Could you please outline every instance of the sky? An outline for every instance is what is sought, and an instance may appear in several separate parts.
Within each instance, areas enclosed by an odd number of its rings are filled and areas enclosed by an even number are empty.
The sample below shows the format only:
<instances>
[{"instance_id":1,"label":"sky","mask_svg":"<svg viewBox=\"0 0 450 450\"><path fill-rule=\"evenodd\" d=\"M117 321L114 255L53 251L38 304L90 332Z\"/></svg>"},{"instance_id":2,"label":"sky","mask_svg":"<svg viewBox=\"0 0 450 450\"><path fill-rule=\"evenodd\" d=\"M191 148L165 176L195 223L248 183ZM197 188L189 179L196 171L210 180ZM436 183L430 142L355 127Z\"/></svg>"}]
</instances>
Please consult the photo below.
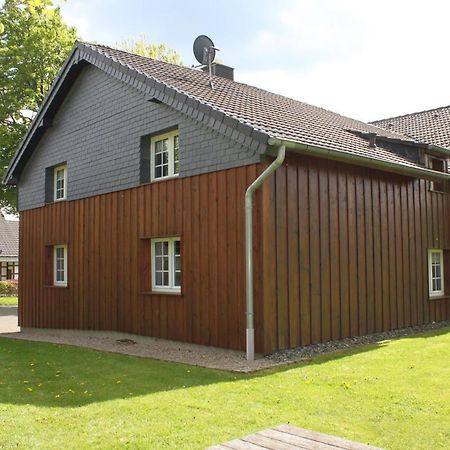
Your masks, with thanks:
<instances>
[{"instance_id":1,"label":"sky","mask_svg":"<svg viewBox=\"0 0 450 450\"><path fill-rule=\"evenodd\" d=\"M448 53L450 41L450 2L443 0L375 0L211 0L147 0L57 0L66 23L76 27L82 40L113 46L118 42L145 34L148 41L156 43L163 42L180 53L185 65L190 66L196 63L192 51L192 44L196 36L203 34L209 36L220 51L217 56L222 62L235 68L235 80L263 88L364 121L379 119L433 108L450 104L449 74L450 60Z\"/></svg>"}]
</instances>

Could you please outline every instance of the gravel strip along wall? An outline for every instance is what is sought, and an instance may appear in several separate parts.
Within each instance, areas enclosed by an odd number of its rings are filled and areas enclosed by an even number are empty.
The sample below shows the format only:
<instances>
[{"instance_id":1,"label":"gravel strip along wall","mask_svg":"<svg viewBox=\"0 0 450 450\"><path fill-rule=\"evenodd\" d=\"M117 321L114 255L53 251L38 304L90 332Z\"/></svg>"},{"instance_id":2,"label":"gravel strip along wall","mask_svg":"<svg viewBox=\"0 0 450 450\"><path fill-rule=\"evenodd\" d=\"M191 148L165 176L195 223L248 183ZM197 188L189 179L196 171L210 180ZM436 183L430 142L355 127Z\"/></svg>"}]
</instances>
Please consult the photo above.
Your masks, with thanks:
<instances>
[{"instance_id":1,"label":"gravel strip along wall","mask_svg":"<svg viewBox=\"0 0 450 450\"><path fill-rule=\"evenodd\" d=\"M248 373L283 365L309 360L317 355L330 353L368 344L374 344L384 341L417 334L421 332L446 328L450 326L450 321L446 321L419 326L336 341L291 349L265 356L261 356L251 363L246 361L244 352L203 346L115 332L97 332L73 330L58 330L24 329L19 333L6 333L1 336L6 337L34 341L46 342L84 347L98 350L200 366L210 368L238 372Z\"/></svg>"}]
</instances>

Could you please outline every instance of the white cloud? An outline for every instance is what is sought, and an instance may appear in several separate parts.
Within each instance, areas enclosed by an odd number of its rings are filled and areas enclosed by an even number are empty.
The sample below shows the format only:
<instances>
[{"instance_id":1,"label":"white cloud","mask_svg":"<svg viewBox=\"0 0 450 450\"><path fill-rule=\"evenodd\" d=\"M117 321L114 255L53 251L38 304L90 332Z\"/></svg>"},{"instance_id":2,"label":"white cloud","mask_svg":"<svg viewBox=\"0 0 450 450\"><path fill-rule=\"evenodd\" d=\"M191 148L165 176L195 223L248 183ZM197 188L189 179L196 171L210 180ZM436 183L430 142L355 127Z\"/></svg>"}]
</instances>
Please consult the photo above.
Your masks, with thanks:
<instances>
[{"instance_id":1,"label":"white cloud","mask_svg":"<svg viewBox=\"0 0 450 450\"><path fill-rule=\"evenodd\" d=\"M249 50L262 53L268 61L275 60L280 51L289 55L281 66L278 58L277 68L236 73L239 80L357 118L368 120L450 104L450 94L448 78L450 63L447 56L450 4L436 0L423 1L384 0L364 2L354 0L336 1L327 0L319 2L305 0L294 2L275 19L272 30L261 30L250 44Z\"/></svg>"}]
</instances>

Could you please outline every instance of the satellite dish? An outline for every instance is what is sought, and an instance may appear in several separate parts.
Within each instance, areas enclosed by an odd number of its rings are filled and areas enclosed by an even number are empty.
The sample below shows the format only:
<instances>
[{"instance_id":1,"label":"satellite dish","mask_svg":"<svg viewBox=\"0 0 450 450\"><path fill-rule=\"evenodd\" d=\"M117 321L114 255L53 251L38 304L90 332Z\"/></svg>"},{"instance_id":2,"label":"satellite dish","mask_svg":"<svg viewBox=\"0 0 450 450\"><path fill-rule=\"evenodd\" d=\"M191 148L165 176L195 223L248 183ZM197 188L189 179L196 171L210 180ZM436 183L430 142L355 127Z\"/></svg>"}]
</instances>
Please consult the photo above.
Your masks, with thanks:
<instances>
[{"instance_id":1,"label":"satellite dish","mask_svg":"<svg viewBox=\"0 0 450 450\"><path fill-rule=\"evenodd\" d=\"M193 50L195 57L200 64L205 65L211 64L215 60L216 49L214 46L214 44L210 38L204 35L199 35L195 40L193 46Z\"/></svg>"}]
</instances>

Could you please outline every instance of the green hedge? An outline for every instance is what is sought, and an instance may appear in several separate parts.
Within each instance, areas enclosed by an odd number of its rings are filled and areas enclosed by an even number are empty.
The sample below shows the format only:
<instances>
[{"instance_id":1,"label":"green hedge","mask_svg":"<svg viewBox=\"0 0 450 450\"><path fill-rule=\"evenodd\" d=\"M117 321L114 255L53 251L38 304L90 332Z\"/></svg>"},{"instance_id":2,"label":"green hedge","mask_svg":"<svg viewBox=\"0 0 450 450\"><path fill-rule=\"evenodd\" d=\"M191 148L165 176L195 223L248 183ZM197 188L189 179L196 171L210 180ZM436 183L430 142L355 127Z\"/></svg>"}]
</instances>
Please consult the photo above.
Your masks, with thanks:
<instances>
[{"instance_id":1,"label":"green hedge","mask_svg":"<svg viewBox=\"0 0 450 450\"><path fill-rule=\"evenodd\" d=\"M18 294L18 281L8 280L6 281L0 281L0 296L17 296Z\"/></svg>"}]
</instances>

